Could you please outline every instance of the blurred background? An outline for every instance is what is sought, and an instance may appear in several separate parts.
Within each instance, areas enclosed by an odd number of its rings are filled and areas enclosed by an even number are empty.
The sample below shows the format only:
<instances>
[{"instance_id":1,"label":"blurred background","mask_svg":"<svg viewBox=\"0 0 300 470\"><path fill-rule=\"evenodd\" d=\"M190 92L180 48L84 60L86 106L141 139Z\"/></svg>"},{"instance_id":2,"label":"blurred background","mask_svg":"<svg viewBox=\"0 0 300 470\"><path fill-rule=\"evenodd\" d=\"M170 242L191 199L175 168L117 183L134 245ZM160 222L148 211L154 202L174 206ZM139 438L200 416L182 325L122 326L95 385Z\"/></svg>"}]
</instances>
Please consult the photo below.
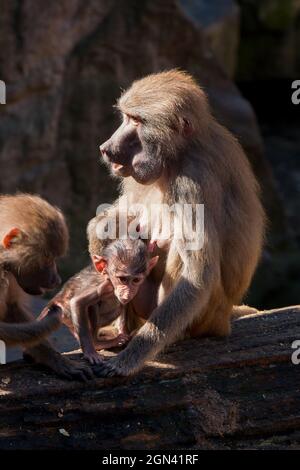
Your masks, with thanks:
<instances>
[{"instance_id":1,"label":"blurred background","mask_svg":"<svg viewBox=\"0 0 300 470\"><path fill-rule=\"evenodd\" d=\"M263 201L269 217L269 226L263 257L246 301L260 308L269 308L300 303L300 132L300 107L291 103L291 82L300 77L300 0L48 0L2 0L0 22L0 78L7 84L7 104L0 107L0 193L20 191L38 192L66 212L71 232L71 250L61 267L65 279L83 266L88 259L85 231L86 224L100 203L113 201L118 189L100 163L98 147L111 133L119 121L112 106L121 91L135 79L152 72L175 67L186 69L196 77L208 94L214 115L237 136L243 146L261 184Z\"/></svg>"}]
</instances>

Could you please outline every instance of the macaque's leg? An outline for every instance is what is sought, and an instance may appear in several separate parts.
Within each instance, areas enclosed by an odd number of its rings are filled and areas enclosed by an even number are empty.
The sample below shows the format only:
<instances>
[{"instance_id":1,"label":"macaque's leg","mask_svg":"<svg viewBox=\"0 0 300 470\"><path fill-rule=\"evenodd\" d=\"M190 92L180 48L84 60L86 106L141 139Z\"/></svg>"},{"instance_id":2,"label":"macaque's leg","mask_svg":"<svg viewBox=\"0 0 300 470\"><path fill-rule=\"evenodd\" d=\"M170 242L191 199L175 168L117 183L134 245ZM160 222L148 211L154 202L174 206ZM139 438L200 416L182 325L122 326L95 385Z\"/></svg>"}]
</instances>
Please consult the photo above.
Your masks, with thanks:
<instances>
[{"instance_id":1,"label":"macaque's leg","mask_svg":"<svg viewBox=\"0 0 300 470\"><path fill-rule=\"evenodd\" d=\"M78 363L63 356L53 348L49 342L44 340L44 341L34 347L28 348L25 349L24 354L27 359L32 358L36 362L47 366L60 376L67 379L81 380L85 381L93 378L93 374L89 367L84 364ZM18 322L32 320L34 319L33 315L24 308L18 305L19 306L15 306L14 317L9 320Z\"/></svg>"}]
</instances>

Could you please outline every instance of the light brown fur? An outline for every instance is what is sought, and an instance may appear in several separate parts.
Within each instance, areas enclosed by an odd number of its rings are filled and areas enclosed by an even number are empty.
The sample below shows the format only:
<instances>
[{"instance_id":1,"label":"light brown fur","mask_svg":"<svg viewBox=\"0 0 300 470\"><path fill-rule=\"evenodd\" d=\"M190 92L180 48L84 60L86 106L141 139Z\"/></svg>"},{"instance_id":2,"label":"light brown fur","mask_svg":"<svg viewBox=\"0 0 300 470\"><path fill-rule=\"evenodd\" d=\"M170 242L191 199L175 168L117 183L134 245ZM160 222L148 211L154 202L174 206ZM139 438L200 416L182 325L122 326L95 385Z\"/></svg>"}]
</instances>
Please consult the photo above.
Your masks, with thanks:
<instances>
[{"instance_id":1,"label":"light brown fur","mask_svg":"<svg viewBox=\"0 0 300 470\"><path fill-rule=\"evenodd\" d=\"M153 199L172 205L176 202L205 204L204 246L201 250L185 252L177 241L173 239L166 253L167 259L159 293L159 305L125 350L99 369L99 375L129 375L139 370L147 359L151 359L167 345L179 338L183 333L193 336L213 335L224 336L230 334L230 322L234 306L240 303L249 285L261 253L264 230L264 212L259 199L259 188L249 163L240 145L234 136L213 118L204 92L189 74L175 70L151 75L135 82L120 98L118 105L127 120L101 148L102 153L107 162L121 160L125 167L118 170L124 176L121 197L127 196L130 203L152 204ZM138 137L143 144L138 149L140 155L130 155L130 161L124 163L124 154L131 152L123 148L122 134L132 132L133 124L136 125ZM90 224L90 230L95 226L95 221ZM126 116L134 118L133 123Z\"/></svg>"},{"instance_id":2,"label":"light brown fur","mask_svg":"<svg viewBox=\"0 0 300 470\"><path fill-rule=\"evenodd\" d=\"M68 244L68 230L61 212L39 197L26 194L19 194L15 196L6 195L0 196L0 337L8 346L15 345L20 345L27 348L26 353L38 362L46 365L62 376L69 378L73 377L84 379L87 375L91 376L91 372L80 365L76 365L56 352L44 339L61 324L59 315L55 312L39 322L35 321L28 307L30 294L36 295L42 293L43 289L53 288L60 281L56 268L56 258L65 254Z\"/></svg>"}]
</instances>

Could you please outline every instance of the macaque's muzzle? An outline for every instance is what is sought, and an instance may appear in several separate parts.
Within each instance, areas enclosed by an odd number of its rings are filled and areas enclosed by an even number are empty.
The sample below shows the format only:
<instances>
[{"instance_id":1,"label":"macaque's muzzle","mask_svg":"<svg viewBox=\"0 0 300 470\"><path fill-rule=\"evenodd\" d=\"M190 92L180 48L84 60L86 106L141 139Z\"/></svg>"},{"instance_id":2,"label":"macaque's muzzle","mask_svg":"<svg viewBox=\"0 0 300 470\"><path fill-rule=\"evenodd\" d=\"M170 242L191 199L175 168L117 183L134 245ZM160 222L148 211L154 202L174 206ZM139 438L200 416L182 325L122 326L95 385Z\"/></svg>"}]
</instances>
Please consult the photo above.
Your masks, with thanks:
<instances>
[{"instance_id":1,"label":"macaque's muzzle","mask_svg":"<svg viewBox=\"0 0 300 470\"><path fill-rule=\"evenodd\" d=\"M121 304L125 305L126 304L132 300L136 294L138 289L134 287L129 287L126 285L119 285L121 286L116 286L114 290L115 295Z\"/></svg>"},{"instance_id":2,"label":"macaque's muzzle","mask_svg":"<svg viewBox=\"0 0 300 470\"><path fill-rule=\"evenodd\" d=\"M100 145L100 152L105 162L110 165L113 172L118 175L125 177L130 175L132 171L132 160L137 153L141 152L142 148L141 142L135 128L129 127L123 123L107 141Z\"/></svg>"}]
</instances>

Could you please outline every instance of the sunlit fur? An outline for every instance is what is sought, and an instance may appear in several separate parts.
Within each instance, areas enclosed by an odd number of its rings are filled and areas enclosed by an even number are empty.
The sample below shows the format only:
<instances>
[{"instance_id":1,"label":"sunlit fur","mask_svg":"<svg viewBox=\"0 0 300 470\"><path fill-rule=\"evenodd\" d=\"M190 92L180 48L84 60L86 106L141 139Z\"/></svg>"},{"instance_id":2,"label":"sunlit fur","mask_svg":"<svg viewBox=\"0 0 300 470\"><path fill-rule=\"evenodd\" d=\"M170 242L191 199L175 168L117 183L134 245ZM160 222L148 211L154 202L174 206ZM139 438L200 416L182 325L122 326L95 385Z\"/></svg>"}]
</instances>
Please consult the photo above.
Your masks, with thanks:
<instances>
[{"instance_id":1,"label":"sunlit fur","mask_svg":"<svg viewBox=\"0 0 300 470\"><path fill-rule=\"evenodd\" d=\"M18 283L18 275L35 280L35 270L43 269L43 264L54 263L56 257L65 254L68 244L68 231L61 212L39 197L26 194L19 194L15 196L7 195L0 196L0 240L4 239L5 235L14 228L19 229L19 234L11 242L11 247L5 248L1 243L0 248L0 319L6 322L0 322L0 339L4 340L7 345L33 345L39 342L60 326L59 320L55 314L40 322L23 323L33 319L27 307L28 297Z\"/></svg>"},{"instance_id":2,"label":"sunlit fur","mask_svg":"<svg viewBox=\"0 0 300 470\"><path fill-rule=\"evenodd\" d=\"M140 119L140 134L145 140L145 147L151 142L152 154L148 156L150 169L153 164L150 159L158 159L164 167L160 178L151 185L138 184L132 177L124 178L121 198L126 195L131 203L140 203L148 205L157 202L172 204L176 203L203 203L205 207L205 223L204 244L202 250L185 252L183 245L173 240L169 248L165 270L159 293L159 306L125 350L109 365L117 374L128 375L140 369L146 360L152 358L168 344L185 334L194 336L213 335L226 335L230 333L230 320L234 305L239 304L248 288L260 256L263 242L265 216L259 197L259 187L249 163L237 139L226 129L216 121L212 115L204 92L189 74L176 70L150 75L137 81L121 96L118 105L124 114Z\"/></svg>"}]
</instances>

